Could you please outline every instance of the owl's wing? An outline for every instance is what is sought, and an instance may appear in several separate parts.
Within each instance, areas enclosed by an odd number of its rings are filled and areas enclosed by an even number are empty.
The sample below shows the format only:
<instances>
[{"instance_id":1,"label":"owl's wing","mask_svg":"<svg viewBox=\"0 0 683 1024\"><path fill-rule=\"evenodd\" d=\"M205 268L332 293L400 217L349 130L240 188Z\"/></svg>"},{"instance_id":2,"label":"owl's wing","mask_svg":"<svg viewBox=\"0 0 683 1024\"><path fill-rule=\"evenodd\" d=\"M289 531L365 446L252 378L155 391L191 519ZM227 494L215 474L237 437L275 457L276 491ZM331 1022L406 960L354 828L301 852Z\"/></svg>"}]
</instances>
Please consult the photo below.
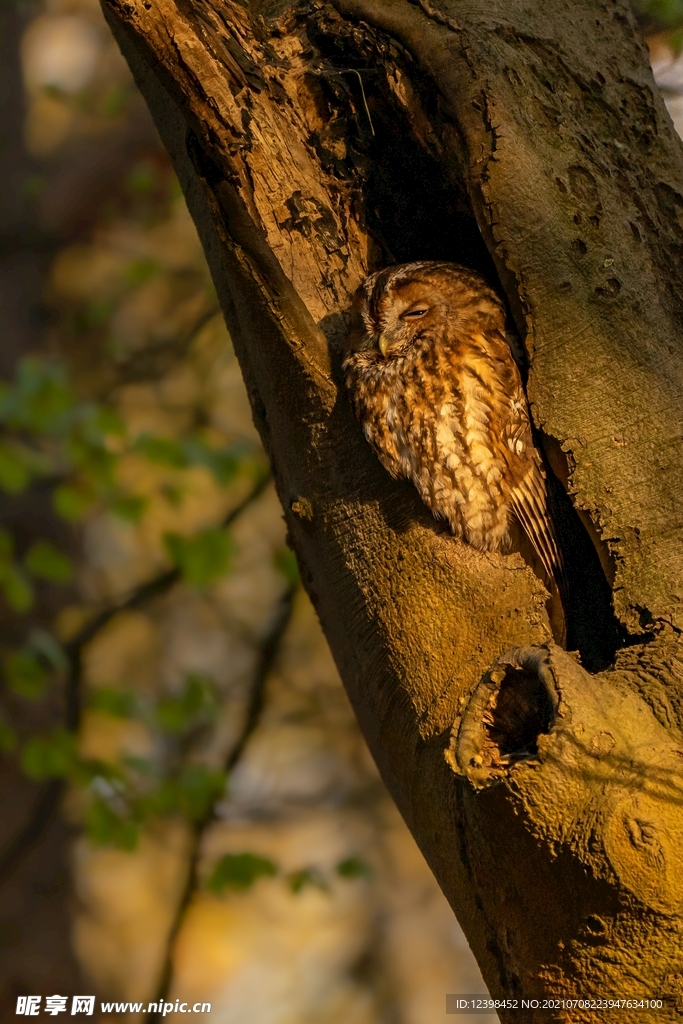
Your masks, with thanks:
<instances>
[{"instance_id":1,"label":"owl's wing","mask_svg":"<svg viewBox=\"0 0 683 1024\"><path fill-rule=\"evenodd\" d=\"M512 483L510 501L514 511L537 552L548 574L564 589L564 565L554 526L549 514L547 484L544 470L533 442L525 398L520 384L514 390L510 402L509 416L503 431L506 454L512 471L511 475Z\"/></svg>"},{"instance_id":2,"label":"owl's wing","mask_svg":"<svg viewBox=\"0 0 683 1024\"><path fill-rule=\"evenodd\" d=\"M542 467L534 460L524 476L516 483L511 492L511 505L521 524L535 548L546 570L562 589L564 581L564 565L554 527L548 513L547 486Z\"/></svg>"}]
</instances>

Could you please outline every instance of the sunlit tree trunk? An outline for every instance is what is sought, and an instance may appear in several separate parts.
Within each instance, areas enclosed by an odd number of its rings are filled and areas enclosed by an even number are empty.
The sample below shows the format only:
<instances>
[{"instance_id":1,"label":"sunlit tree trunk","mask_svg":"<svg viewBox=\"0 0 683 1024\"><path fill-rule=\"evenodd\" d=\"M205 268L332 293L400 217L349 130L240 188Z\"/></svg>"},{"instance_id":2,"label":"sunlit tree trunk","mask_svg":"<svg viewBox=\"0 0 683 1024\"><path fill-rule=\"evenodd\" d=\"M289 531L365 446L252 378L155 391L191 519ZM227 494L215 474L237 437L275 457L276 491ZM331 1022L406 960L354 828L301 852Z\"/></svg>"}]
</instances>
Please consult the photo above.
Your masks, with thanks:
<instances>
[{"instance_id":1,"label":"sunlit tree trunk","mask_svg":"<svg viewBox=\"0 0 683 1024\"><path fill-rule=\"evenodd\" d=\"M276 481L300 566L370 747L382 774L467 934L493 996L512 998L643 998L683 992L683 763L678 730L683 693L682 390L683 152L651 78L645 49L623 0L481 0L466 4L453 0L335 0L335 4L185 0L104 0L105 12L169 149L204 244ZM390 481L366 445L339 384L336 343L346 327L349 298L367 272L389 262L436 257L464 262L499 280L524 343L530 400L540 445L575 509L561 509L572 572L571 626L584 664L552 643L543 585L519 555L484 555L449 537L430 517L409 486ZM594 1010L561 1005L550 1014L527 1010L524 1020L594 1021ZM621 1008L620 1022L673 1019L672 1003L664 1013Z\"/></svg>"}]
</instances>

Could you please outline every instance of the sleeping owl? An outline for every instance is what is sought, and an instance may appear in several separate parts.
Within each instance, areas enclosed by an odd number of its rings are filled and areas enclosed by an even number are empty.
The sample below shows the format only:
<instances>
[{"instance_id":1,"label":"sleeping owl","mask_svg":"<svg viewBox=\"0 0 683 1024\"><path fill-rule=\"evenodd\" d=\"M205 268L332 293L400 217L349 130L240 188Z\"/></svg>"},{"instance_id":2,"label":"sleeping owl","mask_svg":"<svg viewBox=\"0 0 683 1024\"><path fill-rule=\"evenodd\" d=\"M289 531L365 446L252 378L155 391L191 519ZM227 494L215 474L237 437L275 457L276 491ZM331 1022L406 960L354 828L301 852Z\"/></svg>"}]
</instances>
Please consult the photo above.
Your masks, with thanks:
<instances>
[{"instance_id":1,"label":"sleeping owl","mask_svg":"<svg viewBox=\"0 0 683 1024\"><path fill-rule=\"evenodd\" d=\"M563 574L561 553L549 511L545 471L533 441L528 409L519 371L512 355L504 308L496 293L473 271L449 262L416 262L387 268L368 277L356 292L353 324L342 366L354 409L366 436L386 470L395 478L409 478L432 513L447 522L454 535L483 552L506 549L511 522L515 516L531 541L548 575L561 584Z\"/></svg>"}]
</instances>

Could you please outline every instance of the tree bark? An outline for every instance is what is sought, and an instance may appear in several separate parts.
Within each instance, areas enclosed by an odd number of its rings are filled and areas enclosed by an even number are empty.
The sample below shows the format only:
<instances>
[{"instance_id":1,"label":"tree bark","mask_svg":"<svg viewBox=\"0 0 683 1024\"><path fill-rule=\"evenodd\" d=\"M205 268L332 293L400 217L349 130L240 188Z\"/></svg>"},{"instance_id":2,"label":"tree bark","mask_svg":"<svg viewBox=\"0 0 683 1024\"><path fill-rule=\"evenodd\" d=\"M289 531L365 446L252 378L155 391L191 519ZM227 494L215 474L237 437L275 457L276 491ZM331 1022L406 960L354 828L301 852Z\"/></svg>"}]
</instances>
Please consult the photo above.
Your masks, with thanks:
<instances>
[{"instance_id":1,"label":"tree bark","mask_svg":"<svg viewBox=\"0 0 683 1024\"><path fill-rule=\"evenodd\" d=\"M303 573L371 750L394 797L463 926L493 996L510 999L668 998L664 1011L623 1008L607 1019L673 1021L683 990L683 770L680 723L683 694L682 396L683 236L683 153L650 74L647 55L624 0L416 0L339 0L288 5L277 0L103 0L104 9L169 149L203 241ZM364 441L340 386L337 345L346 327L350 296L366 273L389 262L444 257L478 268L500 283L523 341L533 419L547 457L584 525L567 527L574 558L572 613L586 667L552 643L544 587L519 555L483 554L453 539L434 522L409 486L390 481ZM566 1006L524 1012L524 1020L594 1021L594 1009ZM589 563L596 550L610 588ZM501 1021L521 1020L520 1012L500 1010Z\"/></svg>"}]
</instances>

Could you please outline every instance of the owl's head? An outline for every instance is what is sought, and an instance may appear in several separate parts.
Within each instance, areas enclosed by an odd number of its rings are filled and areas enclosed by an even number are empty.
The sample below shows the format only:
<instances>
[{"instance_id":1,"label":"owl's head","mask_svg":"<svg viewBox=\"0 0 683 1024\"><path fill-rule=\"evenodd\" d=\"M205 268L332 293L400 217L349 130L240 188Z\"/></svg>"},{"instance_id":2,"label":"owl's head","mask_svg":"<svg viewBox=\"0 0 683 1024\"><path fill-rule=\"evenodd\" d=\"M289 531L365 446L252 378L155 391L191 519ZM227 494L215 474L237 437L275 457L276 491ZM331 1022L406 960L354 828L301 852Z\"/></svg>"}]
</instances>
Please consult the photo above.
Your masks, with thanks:
<instances>
[{"instance_id":1,"label":"owl's head","mask_svg":"<svg viewBox=\"0 0 683 1024\"><path fill-rule=\"evenodd\" d=\"M375 355L378 361L405 356L418 339L432 333L435 328L447 322L452 326L459 321L465 321L476 306L480 306L483 296L482 289L498 307L500 302L479 276L454 263L424 261L390 267L373 274L362 283L354 298L355 325L349 337L350 352Z\"/></svg>"}]
</instances>

